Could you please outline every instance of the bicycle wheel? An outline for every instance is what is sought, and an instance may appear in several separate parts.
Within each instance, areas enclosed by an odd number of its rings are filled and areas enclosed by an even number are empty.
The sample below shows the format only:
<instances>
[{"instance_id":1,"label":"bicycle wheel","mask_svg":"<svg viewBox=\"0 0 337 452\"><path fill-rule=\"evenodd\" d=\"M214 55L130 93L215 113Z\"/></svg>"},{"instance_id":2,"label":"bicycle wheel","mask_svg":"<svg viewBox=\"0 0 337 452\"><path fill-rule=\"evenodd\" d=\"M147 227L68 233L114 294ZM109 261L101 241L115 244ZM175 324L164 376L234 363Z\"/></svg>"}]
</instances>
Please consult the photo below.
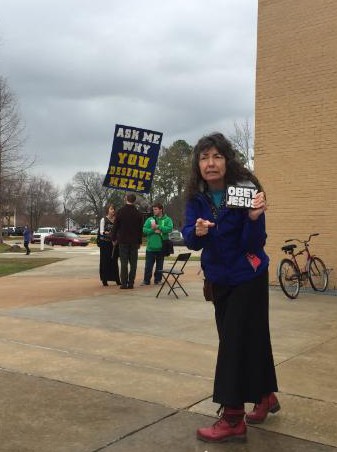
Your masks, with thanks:
<instances>
[{"instance_id":1,"label":"bicycle wheel","mask_svg":"<svg viewBox=\"0 0 337 452\"><path fill-rule=\"evenodd\" d=\"M289 259L284 259L279 263L278 274L278 278L282 289L286 296L291 299L295 299L298 296L300 288L300 277L298 272L293 262Z\"/></svg>"},{"instance_id":2,"label":"bicycle wheel","mask_svg":"<svg viewBox=\"0 0 337 452\"><path fill-rule=\"evenodd\" d=\"M314 290L324 292L328 285L328 273L325 265L321 259L317 257L312 257L309 263L309 280L311 285Z\"/></svg>"}]
</instances>

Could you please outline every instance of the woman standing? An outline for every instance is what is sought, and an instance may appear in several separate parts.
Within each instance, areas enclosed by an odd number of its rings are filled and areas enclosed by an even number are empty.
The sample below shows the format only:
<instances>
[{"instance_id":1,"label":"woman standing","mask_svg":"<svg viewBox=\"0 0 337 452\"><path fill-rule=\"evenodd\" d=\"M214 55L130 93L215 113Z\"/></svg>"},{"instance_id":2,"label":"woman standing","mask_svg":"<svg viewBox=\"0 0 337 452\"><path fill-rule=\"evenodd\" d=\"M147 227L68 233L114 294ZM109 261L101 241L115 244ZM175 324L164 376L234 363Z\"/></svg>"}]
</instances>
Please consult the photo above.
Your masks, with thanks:
<instances>
[{"instance_id":1,"label":"woman standing","mask_svg":"<svg viewBox=\"0 0 337 452\"><path fill-rule=\"evenodd\" d=\"M118 262L119 253L118 244L114 246L112 242L112 230L115 219L115 208L113 204L108 204L105 209L106 216L101 219L99 227L99 235L100 257L99 273L103 286L108 286L108 281L116 281L116 285L120 285L120 280Z\"/></svg>"},{"instance_id":2,"label":"woman standing","mask_svg":"<svg viewBox=\"0 0 337 452\"><path fill-rule=\"evenodd\" d=\"M266 238L265 219L266 201L261 185L257 178L240 163L230 142L219 132L200 139L195 148L188 190L188 201L186 211L186 223L182 231L187 247L196 250L202 249L201 264L215 310L215 317L219 340L219 345L214 384L213 402L220 404L219 412L220 418L213 426L197 429L197 438L207 442L246 441L246 430L244 402L255 403L253 411L246 413L246 423L260 423L264 421L269 412L277 412L280 407L274 392L278 390L274 366L269 329L269 302L268 271L269 259L264 250ZM251 208L227 208L225 192L227 185L239 185L254 187L256 192Z\"/></svg>"}]
</instances>

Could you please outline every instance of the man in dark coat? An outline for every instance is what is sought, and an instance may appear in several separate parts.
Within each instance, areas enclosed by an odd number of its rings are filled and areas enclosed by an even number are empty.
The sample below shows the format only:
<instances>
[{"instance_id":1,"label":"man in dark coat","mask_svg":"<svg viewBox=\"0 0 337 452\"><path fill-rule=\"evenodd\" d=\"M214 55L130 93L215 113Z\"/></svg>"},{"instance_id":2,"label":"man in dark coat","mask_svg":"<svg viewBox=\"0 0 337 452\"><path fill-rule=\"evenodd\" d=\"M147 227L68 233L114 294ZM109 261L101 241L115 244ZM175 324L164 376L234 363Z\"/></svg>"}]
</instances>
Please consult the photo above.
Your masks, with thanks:
<instances>
[{"instance_id":1,"label":"man in dark coat","mask_svg":"<svg viewBox=\"0 0 337 452\"><path fill-rule=\"evenodd\" d=\"M121 282L120 289L133 289L136 274L138 257L138 250L141 246L142 240L143 216L137 209L135 205L136 196L132 193L126 195L125 200L126 204L122 208L117 211L116 217L112 233L112 241L119 243L119 248L121 268L120 276ZM130 264L130 270L128 267Z\"/></svg>"}]
</instances>

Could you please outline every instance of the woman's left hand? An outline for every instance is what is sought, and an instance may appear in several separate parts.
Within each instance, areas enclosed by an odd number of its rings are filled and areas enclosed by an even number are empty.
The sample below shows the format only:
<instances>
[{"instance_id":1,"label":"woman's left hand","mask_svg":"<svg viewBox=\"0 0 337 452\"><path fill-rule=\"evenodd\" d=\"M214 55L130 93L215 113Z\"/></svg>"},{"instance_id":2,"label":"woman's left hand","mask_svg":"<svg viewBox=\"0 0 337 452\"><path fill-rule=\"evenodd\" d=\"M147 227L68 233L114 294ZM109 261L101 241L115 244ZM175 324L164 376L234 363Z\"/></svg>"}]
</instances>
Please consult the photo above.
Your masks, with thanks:
<instances>
[{"instance_id":1,"label":"woman's left hand","mask_svg":"<svg viewBox=\"0 0 337 452\"><path fill-rule=\"evenodd\" d=\"M267 208L267 206L264 192L260 192L256 194L255 198L253 198L252 204L253 208L248 211L249 218L254 221L258 219L258 218Z\"/></svg>"}]
</instances>

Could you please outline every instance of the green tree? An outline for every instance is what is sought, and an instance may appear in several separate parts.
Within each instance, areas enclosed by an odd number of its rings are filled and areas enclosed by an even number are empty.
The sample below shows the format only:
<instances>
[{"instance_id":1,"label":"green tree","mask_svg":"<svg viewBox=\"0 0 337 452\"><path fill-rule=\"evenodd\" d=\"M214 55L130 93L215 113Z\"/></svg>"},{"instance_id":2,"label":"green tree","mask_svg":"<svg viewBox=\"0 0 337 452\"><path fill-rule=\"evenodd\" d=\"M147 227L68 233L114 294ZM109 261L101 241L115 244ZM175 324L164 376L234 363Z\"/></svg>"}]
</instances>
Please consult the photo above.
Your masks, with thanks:
<instances>
[{"instance_id":1,"label":"green tree","mask_svg":"<svg viewBox=\"0 0 337 452\"><path fill-rule=\"evenodd\" d=\"M154 175L151 193L152 200L160 200L163 204L168 214L173 218L174 222L177 227L181 226L184 213L184 194L186 187L192 155L193 147L183 140L178 140L167 148L162 148L158 161L156 171Z\"/></svg>"}]
</instances>

